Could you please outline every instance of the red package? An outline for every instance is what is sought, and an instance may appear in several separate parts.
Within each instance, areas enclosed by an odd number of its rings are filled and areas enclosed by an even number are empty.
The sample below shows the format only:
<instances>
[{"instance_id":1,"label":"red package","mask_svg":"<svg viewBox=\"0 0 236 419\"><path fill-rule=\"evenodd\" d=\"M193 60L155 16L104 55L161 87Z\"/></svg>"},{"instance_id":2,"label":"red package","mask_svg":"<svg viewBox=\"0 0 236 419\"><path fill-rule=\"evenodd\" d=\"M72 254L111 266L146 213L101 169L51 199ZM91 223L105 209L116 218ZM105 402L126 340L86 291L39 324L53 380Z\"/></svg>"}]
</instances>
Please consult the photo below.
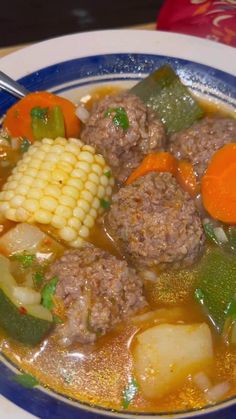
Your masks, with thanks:
<instances>
[{"instance_id":1,"label":"red package","mask_svg":"<svg viewBox=\"0 0 236 419\"><path fill-rule=\"evenodd\" d=\"M157 29L182 33L203 37L220 42L222 42L232 46L236 46L236 0L165 0L164 4L161 9L158 18Z\"/></svg>"}]
</instances>

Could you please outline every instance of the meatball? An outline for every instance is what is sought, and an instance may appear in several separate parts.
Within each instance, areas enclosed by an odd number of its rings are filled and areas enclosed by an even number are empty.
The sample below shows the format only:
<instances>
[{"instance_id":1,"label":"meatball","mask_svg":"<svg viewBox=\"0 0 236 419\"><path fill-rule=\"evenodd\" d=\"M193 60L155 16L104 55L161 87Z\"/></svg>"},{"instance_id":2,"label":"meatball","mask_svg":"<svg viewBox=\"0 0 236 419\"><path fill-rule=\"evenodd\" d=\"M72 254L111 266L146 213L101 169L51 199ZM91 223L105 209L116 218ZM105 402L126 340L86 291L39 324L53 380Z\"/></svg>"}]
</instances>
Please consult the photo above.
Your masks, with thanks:
<instances>
[{"instance_id":1,"label":"meatball","mask_svg":"<svg viewBox=\"0 0 236 419\"><path fill-rule=\"evenodd\" d=\"M137 267L141 270L154 267L163 268L172 267L176 268L191 265L198 257L203 247L204 239L204 235L201 221L194 202L188 194L180 188L175 179L170 173L154 173L154 172L138 179L133 183L120 189L118 193L114 195L110 211L107 215L107 223L109 232L115 240L117 240L124 252Z\"/></svg>"},{"instance_id":2,"label":"meatball","mask_svg":"<svg viewBox=\"0 0 236 419\"><path fill-rule=\"evenodd\" d=\"M127 263L123 260L119 260L114 256L90 244L86 244L82 249L72 250L66 251L62 257L51 265L46 276L47 281L56 275L59 279L56 289L56 297L63 301L66 311L67 319L64 325L59 327L58 331L60 338L62 344L66 346L73 342L88 343L94 342L98 336L103 335L110 330L123 319L130 315L146 304L143 294L143 288L142 281L133 268L128 267Z\"/></svg>"},{"instance_id":3,"label":"meatball","mask_svg":"<svg viewBox=\"0 0 236 419\"><path fill-rule=\"evenodd\" d=\"M221 148L225 144L236 141L236 120L231 118L207 117L196 123L189 128L181 132L176 133L171 136L169 147L171 152L178 158L190 160L192 163L196 172L199 176L203 175L207 167L209 160L217 149Z\"/></svg>"},{"instance_id":4,"label":"meatball","mask_svg":"<svg viewBox=\"0 0 236 419\"><path fill-rule=\"evenodd\" d=\"M120 181L124 181L131 172L141 161L146 154L152 152L162 149L165 145L166 138L164 126L161 121L157 118L155 113L146 107L138 97L130 94L126 93L112 96L108 96L95 104L90 116L81 135L81 139L87 144L94 146L98 152L104 156L112 167L114 176ZM128 129L124 129L114 123L115 112L118 108L122 108L127 114L129 126Z\"/></svg>"}]
</instances>

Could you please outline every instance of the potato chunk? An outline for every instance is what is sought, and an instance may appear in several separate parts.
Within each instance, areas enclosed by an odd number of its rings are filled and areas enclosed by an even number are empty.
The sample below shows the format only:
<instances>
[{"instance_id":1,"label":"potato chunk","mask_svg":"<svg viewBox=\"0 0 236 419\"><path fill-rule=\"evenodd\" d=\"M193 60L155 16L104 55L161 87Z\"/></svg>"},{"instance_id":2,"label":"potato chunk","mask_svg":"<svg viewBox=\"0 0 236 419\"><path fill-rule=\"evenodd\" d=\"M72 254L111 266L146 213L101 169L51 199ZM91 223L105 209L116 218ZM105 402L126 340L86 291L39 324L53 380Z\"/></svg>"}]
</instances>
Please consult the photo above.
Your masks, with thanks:
<instances>
[{"instance_id":1,"label":"potato chunk","mask_svg":"<svg viewBox=\"0 0 236 419\"><path fill-rule=\"evenodd\" d=\"M187 376L203 369L210 365L213 359L212 339L210 330L207 324L203 323L202 324L180 325L163 324L150 328L136 336L136 340L134 348L134 365L136 378L145 397L152 399L160 397L170 392L183 382Z\"/></svg>"}]
</instances>

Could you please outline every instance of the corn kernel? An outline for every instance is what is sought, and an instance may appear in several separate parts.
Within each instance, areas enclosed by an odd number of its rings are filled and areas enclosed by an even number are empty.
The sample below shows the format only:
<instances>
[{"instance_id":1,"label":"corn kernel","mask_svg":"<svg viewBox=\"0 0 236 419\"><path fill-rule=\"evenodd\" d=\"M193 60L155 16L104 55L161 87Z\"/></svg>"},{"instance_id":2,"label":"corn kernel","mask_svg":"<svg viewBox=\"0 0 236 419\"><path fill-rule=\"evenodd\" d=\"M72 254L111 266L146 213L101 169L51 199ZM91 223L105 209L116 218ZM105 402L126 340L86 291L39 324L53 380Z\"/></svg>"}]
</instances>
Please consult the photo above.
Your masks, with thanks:
<instances>
[{"instance_id":1,"label":"corn kernel","mask_svg":"<svg viewBox=\"0 0 236 419\"><path fill-rule=\"evenodd\" d=\"M50 224L50 223L52 219L52 214L50 212L43 209L39 209L35 214L34 217L36 222L43 224Z\"/></svg>"},{"instance_id":2,"label":"corn kernel","mask_svg":"<svg viewBox=\"0 0 236 419\"><path fill-rule=\"evenodd\" d=\"M53 146L51 150L53 154L60 154L64 152L64 147L62 145L57 144L53 145Z\"/></svg>"},{"instance_id":3,"label":"corn kernel","mask_svg":"<svg viewBox=\"0 0 236 419\"><path fill-rule=\"evenodd\" d=\"M59 201L61 205L64 205L69 207L73 209L76 205L76 200L71 197L67 195L61 195L60 199Z\"/></svg>"},{"instance_id":4,"label":"corn kernel","mask_svg":"<svg viewBox=\"0 0 236 419\"><path fill-rule=\"evenodd\" d=\"M73 248L78 248L83 247L84 243L84 240L81 238L79 237L75 240L70 242L70 246L75 247Z\"/></svg>"},{"instance_id":5,"label":"corn kernel","mask_svg":"<svg viewBox=\"0 0 236 419\"><path fill-rule=\"evenodd\" d=\"M55 198L58 199L60 198L61 192L60 187L56 185L50 185L46 186L44 190L44 194Z\"/></svg>"},{"instance_id":6,"label":"corn kernel","mask_svg":"<svg viewBox=\"0 0 236 419\"><path fill-rule=\"evenodd\" d=\"M101 166L105 166L105 161L102 155L99 154L95 156L95 162L99 164Z\"/></svg>"},{"instance_id":7,"label":"corn kernel","mask_svg":"<svg viewBox=\"0 0 236 419\"><path fill-rule=\"evenodd\" d=\"M96 197L95 197L92 202L92 206L94 209L98 209L100 206L100 199L99 199Z\"/></svg>"},{"instance_id":8,"label":"corn kernel","mask_svg":"<svg viewBox=\"0 0 236 419\"><path fill-rule=\"evenodd\" d=\"M112 187L111 186L107 186L106 188L106 192L109 197L112 195Z\"/></svg>"},{"instance_id":9,"label":"corn kernel","mask_svg":"<svg viewBox=\"0 0 236 419\"><path fill-rule=\"evenodd\" d=\"M29 167L31 167L35 169L39 169L42 163L42 161L38 159L32 159L30 163L29 162Z\"/></svg>"},{"instance_id":10,"label":"corn kernel","mask_svg":"<svg viewBox=\"0 0 236 419\"><path fill-rule=\"evenodd\" d=\"M33 182L33 178L30 176L25 175L21 178L21 182L22 184L30 186Z\"/></svg>"},{"instance_id":11,"label":"corn kernel","mask_svg":"<svg viewBox=\"0 0 236 419\"><path fill-rule=\"evenodd\" d=\"M67 185L67 186L71 186L78 190L79 191L83 189L84 185L84 184L81 179L72 178L68 180Z\"/></svg>"},{"instance_id":12,"label":"corn kernel","mask_svg":"<svg viewBox=\"0 0 236 419\"><path fill-rule=\"evenodd\" d=\"M65 138L61 137L57 137L54 142L56 144L61 144L59 145L63 146L63 152L64 150L65 145L66 147L67 141Z\"/></svg>"},{"instance_id":13,"label":"corn kernel","mask_svg":"<svg viewBox=\"0 0 236 419\"><path fill-rule=\"evenodd\" d=\"M76 169L80 169L86 173L86 174L90 173L91 169L91 165L88 163L84 161L79 161L76 165Z\"/></svg>"},{"instance_id":14,"label":"corn kernel","mask_svg":"<svg viewBox=\"0 0 236 419\"><path fill-rule=\"evenodd\" d=\"M95 220L97 216L97 210L93 208L91 208L89 212L89 215Z\"/></svg>"},{"instance_id":15,"label":"corn kernel","mask_svg":"<svg viewBox=\"0 0 236 419\"><path fill-rule=\"evenodd\" d=\"M43 162L40 168L41 170L52 171L53 171L54 167L55 167L55 163L52 161L47 161Z\"/></svg>"},{"instance_id":16,"label":"corn kernel","mask_svg":"<svg viewBox=\"0 0 236 419\"><path fill-rule=\"evenodd\" d=\"M105 188L104 187L100 185L98 188L97 194L98 198L103 198L105 193Z\"/></svg>"},{"instance_id":17,"label":"corn kernel","mask_svg":"<svg viewBox=\"0 0 236 419\"><path fill-rule=\"evenodd\" d=\"M37 199L26 199L23 204L23 208L32 213L34 213L38 210L39 206L39 203Z\"/></svg>"},{"instance_id":18,"label":"corn kernel","mask_svg":"<svg viewBox=\"0 0 236 419\"><path fill-rule=\"evenodd\" d=\"M72 153L76 156L78 156L80 152L80 148L77 144L73 143L75 144L71 143L68 143L65 148L66 151Z\"/></svg>"},{"instance_id":19,"label":"corn kernel","mask_svg":"<svg viewBox=\"0 0 236 419\"><path fill-rule=\"evenodd\" d=\"M55 215L52 217L51 224L52 226L56 228L61 228L66 225L67 221L63 216Z\"/></svg>"},{"instance_id":20,"label":"corn kernel","mask_svg":"<svg viewBox=\"0 0 236 419\"><path fill-rule=\"evenodd\" d=\"M97 185L90 181L87 181L84 186L86 189L87 190L93 195L96 195L97 191Z\"/></svg>"},{"instance_id":21,"label":"corn kernel","mask_svg":"<svg viewBox=\"0 0 236 419\"><path fill-rule=\"evenodd\" d=\"M73 211L73 216L77 218L81 221L83 221L85 217L85 215L86 215L84 210L82 208L76 207Z\"/></svg>"},{"instance_id":22,"label":"corn kernel","mask_svg":"<svg viewBox=\"0 0 236 419\"><path fill-rule=\"evenodd\" d=\"M67 162L63 162L65 161L61 162L60 163L57 167L57 169L62 170L66 173L70 174L73 169L73 166Z\"/></svg>"},{"instance_id":23,"label":"corn kernel","mask_svg":"<svg viewBox=\"0 0 236 419\"><path fill-rule=\"evenodd\" d=\"M17 181L9 181L11 182L7 182L5 185L7 186L7 189L12 189L12 190L16 189L16 188L18 185ZM5 189L4 187L3 191Z\"/></svg>"},{"instance_id":24,"label":"corn kernel","mask_svg":"<svg viewBox=\"0 0 236 419\"><path fill-rule=\"evenodd\" d=\"M92 167L92 171L94 172L99 176L101 176L103 172L102 168L97 164L93 164Z\"/></svg>"},{"instance_id":25,"label":"corn kernel","mask_svg":"<svg viewBox=\"0 0 236 419\"><path fill-rule=\"evenodd\" d=\"M87 177L87 174L82 170L78 168L74 169L71 173L71 175L73 178L80 179L83 181L86 181Z\"/></svg>"},{"instance_id":26,"label":"corn kernel","mask_svg":"<svg viewBox=\"0 0 236 419\"><path fill-rule=\"evenodd\" d=\"M51 212L54 212L58 204L58 202L55 198L47 196L43 196L40 201L40 207Z\"/></svg>"},{"instance_id":27,"label":"corn kernel","mask_svg":"<svg viewBox=\"0 0 236 419\"><path fill-rule=\"evenodd\" d=\"M67 218L71 217L73 212L71 208L67 206L62 205L58 205L55 211L55 214L61 216L65 218Z\"/></svg>"},{"instance_id":28,"label":"corn kernel","mask_svg":"<svg viewBox=\"0 0 236 419\"><path fill-rule=\"evenodd\" d=\"M83 238L87 238L89 235L89 231L88 227L87 227L83 225L79 231L78 233L80 237L81 236Z\"/></svg>"},{"instance_id":29,"label":"corn kernel","mask_svg":"<svg viewBox=\"0 0 236 419\"><path fill-rule=\"evenodd\" d=\"M77 230L81 227L82 223L81 222L78 218L74 217L73 217L68 220L68 224L71 228L72 227Z\"/></svg>"},{"instance_id":30,"label":"corn kernel","mask_svg":"<svg viewBox=\"0 0 236 419\"><path fill-rule=\"evenodd\" d=\"M61 170L57 169L52 172L52 178L54 181L59 183L60 184L64 183L68 178L68 174Z\"/></svg>"},{"instance_id":31,"label":"corn kernel","mask_svg":"<svg viewBox=\"0 0 236 419\"><path fill-rule=\"evenodd\" d=\"M33 188L29 189L29 190L27 194L27 198L37 199L41 199L43 195L43 193L42 189L38 188Z\"/></svg>"},{"instance_id":32,"label":"corn kernel","mask_svg":"<svg viewBox=\"0 0 236 419\"><path fill-rule=\"evenodd\" d=\"M42 150L37 150L37 159L41 160L45 160L46 155L45 152L41 151Z\"/></svg>"},{"instance_id":33,"label":"corn kernel","mask_svg":"<svg viewBox=\"0 0 236 419\"><path fill-rule=\"evenodd\" d=\"M44 144L48 144L52 145L53 144L53 140L48 138L44 138L41 142Z\"/></svg>"},{"instance_id":34,"label":"corn kernel","mask_svg":"<svg viewBox=\"0 0 236 419\"><path fill-rule=\"evenodd\" d=\"M75 199L76 201L78 198L79 194L79 190L72 186L64 186L62 189L63 194L66 194L64 195L69 196Z\"/></svg>"},{"instance_id":35,"label":"corn kernel","mask_svg":"<svg viewBox=\"0 0 236 419\"><path fill-rule=\"evenodd\" d=\"M99 185L100 181L100 179L98 175L94 173L90 173L88 177L88 180L92 182L96 185Z\"/></svg>"},{"instance_id":36,"label":"corn kernel","mask_svg":"<svg viewBox=\"0 0 236 419\"><path fill-rule=\"evenodd\" d=\"M49 183L44 179L41 179L37 178L34 181L33 186L32 184L33 188L37 188L42 189Z\"/></svg>"},{"instance_id":37,"label":"corn kernel","mask_svg":"<svg viewBox=\"0 0 236 419\"><path fill-rule=\"evenodd\" d=\"M77 234L75 230L73 228L69 227L66 226L59 230L59 234L62 239L69 242L75 240L77 236Z\"/></svg>"},{"instance_id":38,"label":"corn kernel","mask_svg":"<svg viewBox=\"0 0 236 419\"><path fill-rule=\"evenodd\" d=\"M48 144L43 143L42 147L41 145L41 150L47 153L50 151L51 151L51 146Z\"/></svg>"},{"instance_id":39,"label":"corn kernel","mask_svg":"<svg viewBox=\"0 0 236 419\"><path fill-rule=\"evenodd\" d=\"M11 199L10 204L13 208L15 208L20 207L25 200L25 197L21 195L16 195Z\"/></svg>"},{"instance_id":40,"label":"corn kernel","mask_svg":"<svg viewBox=\"0 0 236 419\"><path fill-rule=\"evenodd\" d=\"M102 175L100 179L101 186L102 185L106 187L109 183L109 179L106 177L108 176Z\"/></svg>"},{"instance_id":41,"label":"corn kernel","mask_svg":"<svg viewBox=\"0 0 236 419\"><path fill-rule=\"evenodd\" d=\"M57 163L58 161L58 155L55 153L48 153L47 156L47 160L48 162L52 162Z\"/></svg>"},{"instance_id":42,"label":"corn kernel","mask_svg":"<svg viewBox=\"0 0 236 419\"><path fill-rule=\"evenodd\" d=\"M68 163L72 165L73 166L77 163L77 159L72 153L68 152L64 152L63 155L63 161Z\"/></svg>"},{"instance_id":43,"label":"corn kernel","mask_svg":"<svg viewBox=\"0 0 236 419\"><path fill-rule=\"evenodd\" d=\"M51 176L51 172L46 170L40 170L38 173L37 177L39 178L37 179L42 179L48 181L50 180Z\"/></svg>"},{"instance_id":44,"label":"corn kernel","mask_svg":"<svg viewBox=\"0 0 236 419\"><path fill-rule=\"evenodd\" d=\"M79 145L77 146L81 148L84 144L82 141L76 138L69 138L69 144L74 144Z\"/></svg>"},{"instance_id":45,"label":"corn kernel","mask_svg":"<svg viewBox=\"0 0 236 419\"><path fill-rule=\"evenodd\" d=\"M29 220L30 214L26 209L20 207L16 209L16 215L17 221L23 222Z\"/></svg>"},{"instance_id":46,"label":"corn kernel","mask_svg":"<svg viewBox=\"0 0 236 419\"><path fill-rule=\"evenodd\" d=\"M90 203L91 203L93 199L93 195L88 191L87 190L83 190L81 193L80 197L81 195L81 199L82 198L86 200Z\"/></svg>"},{"instance_id":47,"label":"corn kernel","mask_svg":"<svg viewBox=\"0 0 236 419\"><path fill-rule=\"evenodd\" d=\"M81 151L79 155L79 160L85 162L89 163L93 163L94 159L93 155L89 152L87 151ZM84 150L84 148L82 149Z\"/></svg>"},{"instance_id":48,"label":"corn kernel","mask_svg":"<svg viewBox=\"0 0 236 419\"><path fill-rule=\"evenodd\" d=\"M1 201L0 204L0 213L5 213L9 210L7 209L10 209L10 204L7 202L5 202Z\"/></svg>"},{"instance_id":49,"label":"corn kernel","mask_svg":"<svg viewBox=\"0 0 236 419\"><path fill-rule=\"evenodd\" d=\"M16 210L12 208L11 208L6 211L6 215L7 219L14 221L17 221Z\"/></svg>"},{"instance_id":50,"label":"corn kernel","mask_svg":"<svg viewBox=\"0 0 236 419\"><path fill-rule=\"evenodd\" d=\"M19 185L17 191L18 193L22 195L26 195L28 192L30 188L28 187L30 186L23 185Z\"/></svg>"},{"instance_id":51,"label":"corn kernel","mask_svg":"<svg viewBox=\"0 0 236 419\"><path fill-rule=\"evenodd\" d=\"M2 194L4 194L3 197L4 195L4 200L10 200L15 196L15 192L11 190L7 191L6 191Z\"/></svg>"},{"instance_id":52,"label":"corn kernel","mask_svg":"<svg viewBox=\"0 0 236 419\"><path fill-rule=\"evenodd\" d=\"M27 175L34 178L35 177L37 176L38 172L35 168L28 168L27 171Z\"/></svg>"},{"instance_id":53,"label":"corn kernel","mask_svg":"<svg viewBox=\"0 0 236 419\"><path fill-rule=\"evenodd\" d=\"M83 199L80 199L78 203L77 202L77 206L78 208L82 208L83 209L85 213L89 211L90 207L90 204L88 203L89 202Z\"/></svg>"},{"instance_id":54,"label":"corn kernel","mask_svg":"<svg viewBox=\"0 0 236 419\"><path fill-rule=\"evenodd\" d=\"M89 214L85 217L84 222L85 223L83 223L86 227L91 228L94 226L94 218L90 215Z\"/></svg>"},{"instance_id":55,"label":"corn kernel","mask_svg":"<svg viewBox=\"0 0 236 419\"><path fill-rule=\"evenodd\" d=\"M89 145L85 145L82 147L82 151L87 151L92 154L95 154L95 148Z\"/></svg>"}]
</instances>

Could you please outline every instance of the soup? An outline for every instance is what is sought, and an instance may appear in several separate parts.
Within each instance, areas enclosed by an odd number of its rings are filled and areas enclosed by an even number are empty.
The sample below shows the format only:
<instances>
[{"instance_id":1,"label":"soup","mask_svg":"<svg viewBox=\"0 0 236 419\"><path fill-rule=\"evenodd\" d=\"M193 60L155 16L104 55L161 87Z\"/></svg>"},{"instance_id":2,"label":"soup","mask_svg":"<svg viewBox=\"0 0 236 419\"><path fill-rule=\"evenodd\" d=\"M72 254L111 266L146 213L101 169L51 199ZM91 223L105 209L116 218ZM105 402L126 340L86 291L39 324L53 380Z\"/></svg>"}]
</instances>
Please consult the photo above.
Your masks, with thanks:
<instances>
[{"instance_id":1,"label":"soup","mask_svg":"<svg viewBox=\"0 0 236 419\"><path fill-rule=\"evenodd\" d=\"M79 140L58 138L61 134L61 103L53 102L53 110L36 94L37 104L30 98L25 118L30 109L31 120L27 135L39 135L26 143L23 135L12 131L12 115L7 114L1 142L0 171L1 183L0 208L2 216L0 245L2 278L0 282L1 350L22 372L34 377L39 383L76 400L112 409L145 412L171 412L198 408L235 395L235 368L236 364L235 337L235 228L232 214L220 209L214 218L215 208L203 187L203 205L201 201L200 183L213 181L208 172L213 170L218 150L225 152L225 144L231 147L236 136L236 122L228 112L208 102L199 102L184 90L193 120L184 120L183 114L169 124L167 115L161 119L140 100L140 86L131 94L111 87L90 92L90 100L86 108L79 106L77 113L81 119L81 137L86 146ZM184 95L175 78L174 95ZM19 101L18 109L12 109L20 124L19 115L22 111ZM225 155L231 165L233 148ZM164 91L161 98L166 107L168 99ZM71 179L70 165L77 171ZM77 121L72 121L70 127L77 129ZM233 194L233 186L223 194L229 193ZM47 219L47 211L54 215ZM187 125L179 129L180 122ZM86 181L87 193L83 195Z\"/></svg>"}]
</instances>

